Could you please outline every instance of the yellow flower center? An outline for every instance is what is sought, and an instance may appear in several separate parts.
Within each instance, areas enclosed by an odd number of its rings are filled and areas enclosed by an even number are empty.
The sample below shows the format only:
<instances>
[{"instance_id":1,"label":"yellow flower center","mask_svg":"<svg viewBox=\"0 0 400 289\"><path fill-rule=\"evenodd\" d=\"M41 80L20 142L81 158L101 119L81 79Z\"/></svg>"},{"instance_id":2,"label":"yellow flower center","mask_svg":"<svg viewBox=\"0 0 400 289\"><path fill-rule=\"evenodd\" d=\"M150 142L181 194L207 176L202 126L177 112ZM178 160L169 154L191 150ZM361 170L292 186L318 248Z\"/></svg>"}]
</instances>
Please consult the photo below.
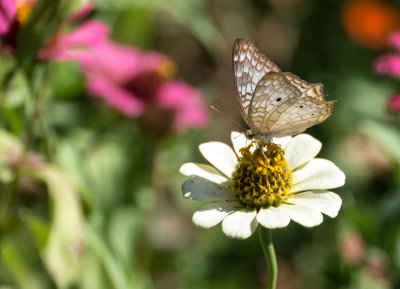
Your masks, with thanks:
<instances>
[{"instance_id":1,"label":"yellow flower center","mask_svg":"<svg viewBox=\"0 0 400 289\"><path fill-rule=\"evenodd\" d=\"M158 67L157 66L156 73L163 79L167 79L171 77L174 73L176 68L175 69L175 64L171 61L166 59L166 60L161 61L161 62Z\"/></svg>"},{"instance_id":2,"label":"yellow flower center","mask_svg":"<svg viewBox=\"0 0 400 289\"><path fill-rule=\"evenodd\" d=\"M18 0L16 6L17 4L17 19L20 24L20 25L24 25L27 22L32 10L35 3L35 0Z\"/></svg>"},{"instance_id":3,"label":"yellow flower center","mask_svg":"<svg viewBox=\"0 0 400 289\"><path fill-rule=\"evenodd\" d=\"M242 155L239 159L234 172L232 175L231 185L238 199L244 206L258 209L272 206L276 207L286 200L292 186L292 172L287 162L284 157L284 152L279 145L269 142L253 141L248 145L240 150Z\"/></svg>"}]
</instances>

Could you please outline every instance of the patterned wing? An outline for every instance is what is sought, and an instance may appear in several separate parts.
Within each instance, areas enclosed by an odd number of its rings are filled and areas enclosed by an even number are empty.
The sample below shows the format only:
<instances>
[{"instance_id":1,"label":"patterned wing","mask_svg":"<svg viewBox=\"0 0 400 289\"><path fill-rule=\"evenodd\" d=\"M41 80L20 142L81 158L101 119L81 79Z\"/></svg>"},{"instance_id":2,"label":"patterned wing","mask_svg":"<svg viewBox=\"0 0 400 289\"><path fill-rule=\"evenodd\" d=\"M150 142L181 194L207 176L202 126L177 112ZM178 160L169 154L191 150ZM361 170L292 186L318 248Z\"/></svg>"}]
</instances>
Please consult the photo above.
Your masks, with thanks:
<instances>
[{"instance_id":1,"label":"patterned wing","mask_svg":"<svg viewBox=\"0 0 400 289\"><path fill-rule=\"evenodd\" d=\"M279 120L275 122L271 129L271 133L275 136L282 136L298 134L304 131L308 128L312 126L320 123L330 116L333 109L334 101L321 101L312 97L307 96L305 97L301 97L297 102L286 108L284 112L280 115Z\"/></svg>"},{"instance_id":2,"label":"patterned wing","mask_svg":"<svg viewBox=\"0 0 400 289\"><path fill-rule=\"evenodd\" d=\"M257 85L261 78L267 73L271 71L279 72L280 71L279 67L263 54L258 49L251 41L239 38L235 41L232 54L234 73L234 77L237 90L237 97L240 110L245 121L249 124L249 108Z\"/></svg>"},{"instance_id":3,"label":"patterned wing","mask_svg":"<svg viewBox=\"0 0 400 289\"><path fill-rule=\"evenodd\" d=\"M278 67L255 47L251 41L243 39L237 39L234 44L233 51L233 63L237 93L237 97L241 114L255 136L268 138L272 136L280 136L291 135L300 133L312 126L322 122L332 113L334 101L324 101L323 84L311 84L303 80L297 76L288 72L281 73Z\"/></svg>"},{"instance_id":4,"label":"patterned wing","mask_svg":"<svg viewBox=\"0 0 400 289\"><path fill-rule=\"evenodd\" d=\"M273 134L273 128L276 122L280 120L281 116L289 109L301 99L301 91L291 84L283 74L279 72L268 72L258 83L250 104L249 115L249 121L248 123L253 133L256 134L266 135Z\"/></svg>"},{"instance_id":5,"label":"patterned wing","mask_svg":"<svg viewBox=\"0 0 400 289\"><path fill-rule=\"evenodd\" d=\"M299 77L289 72L284 72L286 73L283 73L288 80L301 91L302 95L302 97L306 97L307 96L321 100L324 100L323 95L324 97L323 88L323 84L320 83L316 84L311 84L303 80Z\"/></svg>"}]
</instances>

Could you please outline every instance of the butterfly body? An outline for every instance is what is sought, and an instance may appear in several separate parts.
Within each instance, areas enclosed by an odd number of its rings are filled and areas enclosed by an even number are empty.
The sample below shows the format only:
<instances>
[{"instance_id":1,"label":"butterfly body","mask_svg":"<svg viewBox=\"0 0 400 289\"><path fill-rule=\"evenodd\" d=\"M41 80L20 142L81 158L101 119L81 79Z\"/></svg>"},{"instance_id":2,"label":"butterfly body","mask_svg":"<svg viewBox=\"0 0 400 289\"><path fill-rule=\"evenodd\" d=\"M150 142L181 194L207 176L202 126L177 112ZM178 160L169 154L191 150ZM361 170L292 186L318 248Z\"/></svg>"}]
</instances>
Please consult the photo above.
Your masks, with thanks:
<instances>
[{"instance_id":1,"label":"butterfly body","mask_svg":"<svg viewBox=\"0 0 400 289\"><path fill-rule=\"evenodd\" d=\"M333 101L324 101L323 84L311 84L306 82L297 76L287 72L281 72L279 67L258 50L256 46L250 41L245 39L237 39L234 44L233 51L233 63L239 107L244 120L249 127L246 136L264 141L269 141L273 137L278 137L299 134L308 128L325 120L331 114L333 107Z\"/></svg>"}]
</instances>

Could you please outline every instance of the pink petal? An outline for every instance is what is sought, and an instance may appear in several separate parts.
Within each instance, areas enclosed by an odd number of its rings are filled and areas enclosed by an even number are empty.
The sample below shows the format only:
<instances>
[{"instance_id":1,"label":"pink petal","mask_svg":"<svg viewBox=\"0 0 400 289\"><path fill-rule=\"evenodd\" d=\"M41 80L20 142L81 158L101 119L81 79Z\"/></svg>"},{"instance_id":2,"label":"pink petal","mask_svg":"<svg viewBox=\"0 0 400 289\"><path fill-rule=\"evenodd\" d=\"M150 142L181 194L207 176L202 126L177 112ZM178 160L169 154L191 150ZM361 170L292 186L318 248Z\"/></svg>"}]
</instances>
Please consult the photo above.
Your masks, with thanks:
<instances>
[{"instance_id":1,"label":"pink petal","mask_svg":"<svg viewBox=\"0 0 400 289\"><path fill-rule=\"evenodd\" d=\"M400 78L400 55L394 54L386 54L382 56L381 56L375 61L374 66L375 73L388 75L398 78Z\"/></svg>"},{"instance_id":2,"label":"pink petal","mask_svg":"<svg viewBox=\"0 0 400 289\"><path fill-rule=\"evenodd\" d=\"M148 70L159 70L161 65L166 64L170 64L170 60L164 55L158 52L152 51L148 52L144 52L142 57L145 64Z\"/></svg>"},{"instance_id":3,"label":"pink petal","mask_svg":"<svg viewBox=\"0 0 400 289\"><path fill-rule=\"evenodd\" d=\"M353 266L358 264L362 262L365 257L366 252L365 243L362 235L358 231L354 230L349 230L342 233L339 240L340 250L342 257L346 263Z\"/></svg>"},{"instance_id":4,"label":"pink petal","mask_svg":"<svg viewBox=\"0 0 400 289\"><path fill-rule=\"evenodd\" d=\"M164 63L169 61L166 56L156 52L142 52L132 47L125 46L106 41L104 44L96 48L91 57L88 61L81 61L81 63L85 68L93 71L96 70L108 75L117 82L127 84L132 81L137 77L145 74L158 73L161 67Z\"/></svg>"},{"instance_id":5,"label":"pink petal","mask_svg":"<svg viewBox=\"0 0 400 289\"><path fill-rule=\"evenodd\" d=\"M209 115L207 110L203 108L199 107L200 108L190 110L178 111L175 117L173 126L174 126L175 131L179 132L180 133L185 131L188 127L199 128L204 127L207 123L209 119Z\"/></svg>"},{"instance_id":6,"label":"pink petal","mask_svg":"<svg viewBox=\"0 0 400 289\"><path fill-rule=\"evenodd\" d=\"M98 76L87 80L87 88L90 93L104 100L106 103L120 112L128 116L135 116L139 115L143 112L144 108L144 103L128 91L123 89L121 86L117 85L108 79Z\"/></svg>"},{"instance_id":7,"label":"pink petal","mask_svg":"<svg viewBox=\"0 0 400 289\"><path fill-rule=\"evenodd\" d=\"M388 101L387 106L388 106L388 110L392 113L399 114L400 112L400 94L399 94L391 97Z\"/></svg>"},{"instance_id":8,"label":"pink petal","mask_svg":"<svg viewBox=\"0 0 400 289\"><path fill-rule=\"evenodd\" d=\"M87 21L70 32L64 35L58 39L58 43L59 43L65 46L78 46L82 45L89 46L93 46L98 45L105 42L109 33L109 30L107 26L101 22L94 20L90 20L92 21Z\"/></svg>"},{"instance_id":9,"label":"pink petal","mask_svg":"<svg viewBox=\"0 0 400 289\"><path fill-rule=\"evenodd\" d=\"M149 69L146 63L142 53L130 47L127 47L109 42L106 42L98 46L89 54L85 55L87 58L81 58L80 63L86 71L90 71L92 73L106 75L115 82L122 83L126 83Z\"/></svg>"},{"instance_id":10,"label":"pink petal","mask_svg":"<svg viewBox=\"0 0 400 289\"><path fill-rule=\"evenodd\" d=\"M389 35L389 36L388 40L390 45L394 47L396 49L400 51L400 31L396 31L398 32L395 32Z\"/></svg>"},{"instance_id":11,"label":"pink petal","mask_svg":"<svg viewBox=\"0 0 400 289\"><path fill-rule=\"evenodd\" d=\"M1 0L0 3L0 35L3 34L7 33L10 29L13 23L16 19L15 20L16 14L16 0Z\"/></svg>"},{"instance_id":12,"label":"pink petal","mask_svg":"<svg viewBox=\"0 0 400 289\"><path fill-rule=\"evenodd\" d=\"M134 83L139 81L139 85L146 86L147 79L151 80L148 85L153 85L151 75L157 72L162 62L167 58L160 53L143 53L133 48L120 45L110 42L104 42L85 54L79 61L83 69L84 74L88 80L88 90L92 93L105 100L111 106L121 112L129 116L136 116L142 113L146 102L154 98L152 95L142 95L147 89L136 91ZM157 89L157 86L148 88L149 93Z\"/></svg>"},{"instance_id":13,"label":"pink petal","mask_svg":"<svg viewBox=\"0 0 400 289\"><path fill-rule=\"evenodd\" d=\"M188 106L192 105L196 106L200 101L201 97L200 92L194 89L190 86L181 81L174 80L170 81L164 83L164 84L160 89L158 97L158 101L159 105L165 108L178 109Z\"/></svg>"},{"instance_id":14,"label":"pink petal","mask_svg":"<svg viewBox=\"0 0 400 289\"><path fill-rule=\"evenodd\" d=\"M209 116L207 110L202 102L202 96L199 91L180 81L168 81L161 86L158 95L158 104L162 107L175 111L174 127L177 132L183 132L188 127L202 127L207 123Z\"/></svg>"},{"instance_id":15,"label":"pink petal","mask_svg":"<svg viewBox=\"0 0 400 289\"><path fill-rule=\"evenodd\" d=\"M70 60L78 61L85 57L85 53L106 41L108 34L108 27L98 21L93 20L91 21L87 21L70 32L63 35L57 35L51 39L47 45L40 51L38 56L42 59L61 60L61 61Z\"/></svg>"}]
</instances>

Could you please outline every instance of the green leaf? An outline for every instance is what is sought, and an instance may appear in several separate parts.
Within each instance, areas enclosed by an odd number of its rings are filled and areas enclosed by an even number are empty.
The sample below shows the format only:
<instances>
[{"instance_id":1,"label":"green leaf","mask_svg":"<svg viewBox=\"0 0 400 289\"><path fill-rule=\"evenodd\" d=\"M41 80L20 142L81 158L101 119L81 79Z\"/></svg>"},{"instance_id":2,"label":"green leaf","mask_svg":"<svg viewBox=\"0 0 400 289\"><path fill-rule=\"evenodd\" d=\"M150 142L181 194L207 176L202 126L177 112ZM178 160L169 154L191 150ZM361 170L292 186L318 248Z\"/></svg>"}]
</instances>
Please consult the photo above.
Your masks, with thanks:
<instances>
[{"instance_id":1,"label":"green leaf","mask_svg":"<svg viewBox=\"0 0 400 289\"><path fill-rule=\"evenodd\" d=\"M41 165L43 166L33 168L32 174L46 183L50 197L53 203L53 211L52 222L46 246L43 254L47 268L60 288L67 288L76 282L80 272L79 268L84 244L83 233L83 214L79 197L74 184L70 180L68 175L58 168L50 165Z\"/></svg>"},{"instance_id":2,"label":"green leaf","mask_svg":"<svg viewBox=\"0 0 400 289\"><path fill-rule=\"evenodd\" d=\"M21 257L22 251L18 248L18 244L13 236L9 236L8 238L3 238L0 244L2 260L6 266L9 272L12 274L13 278L18 286L17 288L26 289L41 289L45 288L36 271L32 269L29 263L29 256Z\"/></svg>"},{"instance_id":3,"label":"green leaf","mask_svg":"<svg viewBox=\"0 0 400 289\"><path fill-rule=\"evenodd\" d=\"M394 263L397 268L397 270L400 270L400 230L398 230L397 235L394 246L393 255L393 259Z\"/></svg>"},{"instance_id":4,"label":"green leaf","mask_svg":"<svg viewBox=\"0 0 400 289\"><path fill-rule=\"evenodd\" d=\"M34 238L39 249L40 250L44 250L48 240L48 239L50 228L49 229L49 224L44 220L38 216L29 211L22 211L21 216L24 221L27 225L31 232Z\"/></svg>"},{"instance_id":5,"label":"green leaf","mask_svg":"<svg viewBox=\"0 0 400 289\"><path fill-rule=\"evenodd\" d=\"M86 231L87 233L88 246L94 251L101 261L109 278L111 279L112 288L121 289L132 288L136 289L147 288L146 284L147 280L134 271L130 271L129 275L125 269L116 257L111 251L105 242L100 233L100 232L89 226Z\"/></svg>"},{"instance_id":6,"label":"green leaf","mask_svg":"<svg viewBox=\"0 0 400 289\"><path fill-rule=\"evenodd\" d=\"M121 261L123 260L126 266L135 265L132 261L136 259L138 252L133 251L138 248L137 243L142 239L141 232L143 232L143 223L148 220L143 220L144 212L132 206L126 206L124 207L119 207L112 215L108 227L108 232L111 245L116 254Z\"/></svg>"},{"instance_id":7,"label":"green leaf","mask_svg":"<svg viewBox=\"0 0 400 289\"><path fill-rule=\"evenodd\" d=\"M398 129L393 127L389 125L385 125L379 122L367 120L360 124L360 131L364 134L368 136L375 141L387 155L395 162L400 163L400 134Z\"/></svg>"},{"instance_id":8,"label":"green leaf","mask_svg":"<svg viewBox=\"0 0 400 289\"><path fill-rule=\"evenodd\" d=\"M180 0L174 0L170 1L161 1L160 3L164 4L161 8L169 12L177 22L188 28L191 32L211 53L215 53L223 41L223 39L206 10L203 1L191 0L192 1Z\"/></svg>"}]
</instances>

